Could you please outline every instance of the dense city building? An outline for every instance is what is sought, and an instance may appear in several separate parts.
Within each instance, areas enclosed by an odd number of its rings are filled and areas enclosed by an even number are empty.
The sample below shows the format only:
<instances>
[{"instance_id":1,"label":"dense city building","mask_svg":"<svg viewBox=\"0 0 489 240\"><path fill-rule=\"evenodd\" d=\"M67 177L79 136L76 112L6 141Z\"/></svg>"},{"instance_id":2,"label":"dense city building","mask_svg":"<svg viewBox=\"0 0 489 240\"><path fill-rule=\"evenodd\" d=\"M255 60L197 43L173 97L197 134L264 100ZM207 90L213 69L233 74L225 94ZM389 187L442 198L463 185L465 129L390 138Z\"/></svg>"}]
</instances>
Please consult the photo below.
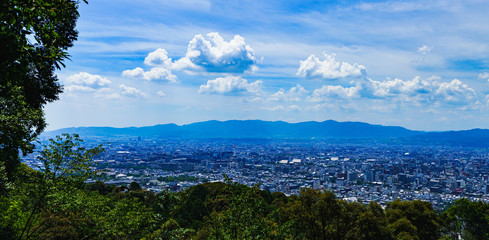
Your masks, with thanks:
<instances>
[{"instance_id":1,"label":"dense city building","mask_svg":"<svg viewBox=\"0 0 489 240\"><path fill-rule=\"evenodd\" d=\"M214 139L144 139L136 138L105 139L97 138L87 139L85 143L89 146L104 144L106 151L95 159L97 176L89 181L101 180L109 184L121 185L136 182L145 188L155 191L180 191L194 185L205 182L224 181L224 175L239 183L251 186L257 184L261 188L272 192L279 191L289 195L296 194L302 188L324 189L333 191L339 198L366 203L373 201L383 204L397 199L410 200L420 199L431 202L434 207L441 208L446 204L463 197L472 200L489 201L489 150L477 148L399 145L372 143L341 143L323 140ZM30 166L39 166L35 153L23 159Z\"/></svg>"}]
</instances>

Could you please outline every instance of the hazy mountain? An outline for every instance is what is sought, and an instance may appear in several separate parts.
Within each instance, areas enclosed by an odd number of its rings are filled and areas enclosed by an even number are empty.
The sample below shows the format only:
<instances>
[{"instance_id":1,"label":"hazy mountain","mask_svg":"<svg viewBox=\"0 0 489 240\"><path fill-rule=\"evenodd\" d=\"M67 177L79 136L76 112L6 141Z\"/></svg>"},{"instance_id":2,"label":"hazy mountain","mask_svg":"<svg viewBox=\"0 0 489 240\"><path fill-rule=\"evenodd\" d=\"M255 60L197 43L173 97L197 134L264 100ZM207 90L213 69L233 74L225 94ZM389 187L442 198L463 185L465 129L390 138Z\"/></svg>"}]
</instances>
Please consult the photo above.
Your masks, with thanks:
<instances>
[{"instance_id":1,"label":"hazy mountain","mask_svg":"<svg viewBox=\"0 0 489 240\"><path fill-rule=\"evenodd\" d=\"M413 144L427 144L459 146L489 147L489 129L476 129L461 131L431 132L415 131L396 126L389 126L375 125L359 122L339 122L331 120L320 122L312 122L289 123L281 121L241 120L231 120L229 121L210 121L200 122L179 126L175 124L166 124L143 127L116 128L110 127L88 127L66 128L44 133L42 137L51 137L64 133L77 133L84 137L129 137L162 138L254 138L277 139L332 139L364 142L368 140L386 143Z\"/></svg>"},{"instance_id":2,"label":"hazy mountain","mask_svg":"<svg viewBox=\"0 0 489 240\"><path fill-rule=\"evenodd\" d=\"M50 137L64 133L77 133L83 136L93 136L106 137L129 136L155 137L168 138L277 138L282 138L287 139L291 138L308 139L312 138L345 139L368 139L409 137L421 134L424 132L410 130L400 127L375 125L359 122L339 122L331 120L320 122L312 122L290 123L279 121L243 120L232 120L228 121L210 121L194 123L180 126L173 124L167 124L144 127L112 128L113 127L88 127L68 128L47 132L43 136Z\"/></svg>"},{"instance_id":3,"label":"hazy mountain","mask_svg":"<svg viewBox=\"0 0 489 240\"><path fill-rule=\"evenodd\" d=\"M410 137L403 139L405 141L409 143L423 144L446 145L454 146L471 147L489 147L489 129L473 129L471 130L456 131L434 132L430 132L415 136Z\"/></svg>"}]
</instances>

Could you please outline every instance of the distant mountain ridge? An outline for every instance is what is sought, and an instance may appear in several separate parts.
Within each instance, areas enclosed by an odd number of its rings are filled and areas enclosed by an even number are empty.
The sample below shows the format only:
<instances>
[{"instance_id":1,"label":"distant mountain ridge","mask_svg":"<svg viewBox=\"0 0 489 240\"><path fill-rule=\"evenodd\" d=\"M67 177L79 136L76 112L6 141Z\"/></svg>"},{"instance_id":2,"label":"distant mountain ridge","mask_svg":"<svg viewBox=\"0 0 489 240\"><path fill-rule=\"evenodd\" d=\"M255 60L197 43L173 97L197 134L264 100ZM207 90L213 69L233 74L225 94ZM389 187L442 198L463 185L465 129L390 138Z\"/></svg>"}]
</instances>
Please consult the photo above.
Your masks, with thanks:
<instances>
[{"instance_id":1,"label":"distant mountain ridge","mask_svg":"<svg viewBox=\"0 0 489 240\"><path fill-rule=\"evenodd\" d=\"M136 137L140 136L146 138L254 138L277 139L315 139L360 140L378 140L384 142L393 142L405 144L429 144L463 146L489 147L489 129L476 129L461 131L429 132L411 130L397 126L388 126L376 125L360 122L339 122L332 120L320 122L311 121L307 122L291 123L280 121L242 120L212 121L199 122L180 126L175 124L164 124L152 126L119 128L109 127L86 127L66 128L47 132L41 137L51 137L64 133L77 133L84 137Z\"/></svg>"},{"instance_id":2,"label":"distant mountain ridge","mask_svg":"<svg viewBox=\"0 0 489 240\"><path fill-rule=\"evenodd\" d=\"M220 121L212 120L210 121L200 122L179 126L175 124L165 124L152 126L140 127L115 128L111 127L87 127L65 128L45 133L46 136L51 136L58 135L62 133L77 133L83 136L93 136L106 137L129 136L154 137L167 138L270 138L274 139L289 138L320 138L353 139L388 138L408 137L417 135L423 132L409 130L402 127L375 125L359 122L340 122L329 120L322 122L311 122L290 123L279 121L245 120L238 120Z\"/></svg>"}]
</instances>

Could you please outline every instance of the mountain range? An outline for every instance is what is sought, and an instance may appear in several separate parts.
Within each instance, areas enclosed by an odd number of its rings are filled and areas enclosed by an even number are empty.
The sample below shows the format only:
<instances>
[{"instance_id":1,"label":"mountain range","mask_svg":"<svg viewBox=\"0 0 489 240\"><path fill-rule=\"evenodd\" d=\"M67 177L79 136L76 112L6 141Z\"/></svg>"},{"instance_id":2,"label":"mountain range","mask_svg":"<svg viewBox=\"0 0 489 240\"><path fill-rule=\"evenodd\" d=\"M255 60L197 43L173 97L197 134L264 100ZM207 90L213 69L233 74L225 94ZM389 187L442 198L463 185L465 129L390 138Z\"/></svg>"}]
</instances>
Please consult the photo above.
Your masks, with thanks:
<instances>
[{"instance_id":1,"label":"mountain range","mask_svg":"<svg viewBox=\"0 0 489 240\"><path fill-rule=\"evenodd\" d=\"M364 142L369 141L404 144L427 144L460 146L489 147L489 129L477 129L458 131L431 132L410 130L399 126L388 126L376 125L360 122L339 122L332 120L317 122L312 121L308 122L290 123L279 121L241 120L217 121L211 121L199 122L180 126L175 124L164 124L152 126L119 128L109 127L85 127L67 128L46 132L41 136L47 138L64 133L76 133L83 137L133 137L156 138L238 138L271 139L326 139L338 141L357 141Z\"/></svg>"}]
</instances>

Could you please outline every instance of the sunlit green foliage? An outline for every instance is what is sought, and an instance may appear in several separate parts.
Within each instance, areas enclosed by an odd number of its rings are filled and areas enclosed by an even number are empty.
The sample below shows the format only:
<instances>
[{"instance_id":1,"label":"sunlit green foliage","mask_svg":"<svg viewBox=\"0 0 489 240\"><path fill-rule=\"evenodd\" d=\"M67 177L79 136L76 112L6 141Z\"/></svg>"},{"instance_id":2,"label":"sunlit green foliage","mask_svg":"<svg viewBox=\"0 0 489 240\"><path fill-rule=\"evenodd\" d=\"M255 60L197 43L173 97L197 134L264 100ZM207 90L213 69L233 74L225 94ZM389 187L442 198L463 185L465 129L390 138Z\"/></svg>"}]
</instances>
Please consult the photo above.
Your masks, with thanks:
<instances>
[{"instance_id":1,"label":"sunlit green foliage","mask_svg":"<svg viewBox=\"0 0 489 240\"><path fill-rule=\"evenodd\" d=\"M163 192L155 194L134 183L127 186L113 186L98 182L88 184L81 181L90 171L88 162L78 161L82 165L76 166L61 161L57 174L53 174L56 165L50 165L52 170L35 171L23 165L8 197L0 197L0 233L3 239L194 239L376 239L459 239L487 239L489 228L489 204L464 200L457 201L440 214L434 211L429 203L421 201L395 201L388 203L384 209L376 202L365 204L337 199L333 193L324 190L302 189L298 196L287 196L278 192L273 193L235 183L229 178L226 183L208 183L197 185L179 193ZM94 154L100 150L89 149L72 156L74 151L66 151L58 156L59 151L75 146L73 136L53 142L48 154L42 155L48 159L70 155L73 160L90 152ZM67 169L72 169L71 174L61 175ZM58 162L52 159L48 165Z\"/></svg>"},{"instance_id":2,"label":"sunlit green foliage","mask_svg":"<svg viewBox=\"0 0 489 240\"><path fill-rule=\"evenodd\" d=\"M395 236L404 236L405 239L408 235L415 239L439 239L440 235L439 217L437 215L434 211L430 203L418 200L412 201L404 201L396 200L387 204L386 212L389 223L389 227L393 232Z\"/></svg>"},{"instance_id":3,"label":"sunlit green foliage","mask_svg":"<svg viewBox=\"0 0 489 240\"><path fill-rule=\"evenodd\" d=\"M472 202L465 199L461 199L454 202L452 206L442 213L441 218L445 227L444 230L447 236L451 237L453 239L457 239L459 235L464 239L489 239L489 204L481 202Z\"/></svg>"},{"instance_id":4,"label":"sunlit green foliage","mask_svg":"<svg viewBox=\"0 0 489 240\"><path fill-rule=\"evenodd\" d=\"M62 90L54 71L64 66L64 62L69 56L66 50L72 46L78 35L75 27L79 14L77 10L80 1L72 0L1 0L0 5L0 119L0 160L6 169L7 176L10 180L14 175L13 171L17 168L19 151L25 154L32 150L32 142L42 131L46 125L43 112L43 106L48 102L56 101Z\"/></svg>"}]
</instances>

